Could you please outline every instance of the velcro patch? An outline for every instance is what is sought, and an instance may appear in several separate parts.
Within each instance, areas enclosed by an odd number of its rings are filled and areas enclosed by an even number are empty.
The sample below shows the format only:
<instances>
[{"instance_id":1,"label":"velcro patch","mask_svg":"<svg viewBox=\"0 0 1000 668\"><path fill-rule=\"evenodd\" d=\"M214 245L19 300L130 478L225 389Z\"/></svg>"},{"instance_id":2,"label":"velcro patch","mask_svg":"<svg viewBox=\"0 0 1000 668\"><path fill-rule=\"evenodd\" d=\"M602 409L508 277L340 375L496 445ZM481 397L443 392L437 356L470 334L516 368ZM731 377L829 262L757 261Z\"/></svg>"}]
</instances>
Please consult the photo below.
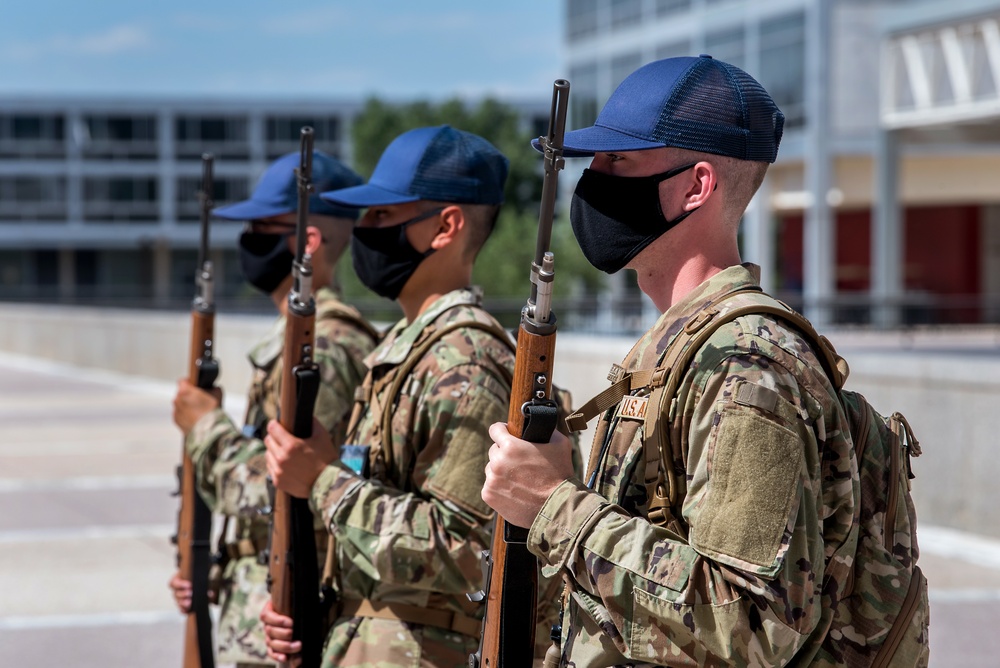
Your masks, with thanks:
<instances>
[{"instance_id":1,"label":"velcro patch","mask_svg":"<svg viewBox=\"0 0 1000 668\"><path fill-rule=\"evenodd\" d=\"M648 397L624 396L620 402L617 411L617 416L622 419L626 419L645 420L648 401Z\"/></svg>"}]
</instances>

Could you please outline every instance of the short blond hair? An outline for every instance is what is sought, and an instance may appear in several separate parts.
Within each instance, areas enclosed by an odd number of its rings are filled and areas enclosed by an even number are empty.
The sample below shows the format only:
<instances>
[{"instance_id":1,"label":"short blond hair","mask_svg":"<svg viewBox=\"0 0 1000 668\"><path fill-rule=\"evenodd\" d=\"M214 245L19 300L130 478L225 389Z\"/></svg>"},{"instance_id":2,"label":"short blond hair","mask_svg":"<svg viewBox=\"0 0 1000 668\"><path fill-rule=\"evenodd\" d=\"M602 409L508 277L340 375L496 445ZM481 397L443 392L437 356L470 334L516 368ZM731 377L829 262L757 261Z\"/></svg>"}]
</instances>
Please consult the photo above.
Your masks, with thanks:
<instances>
[{"instance_id":1,"label":"short blond hair","mask_svg":"<svg viewBox=\"0 0 1000 668\"><path fill-rule=\"evenodd\" d=\"M685 162L708 162L713 165L717 173L721 193L724 199L723 214L727 222L737 226L751 200L763 182L770 163L744 160L730 157L681 149L675 149Z\"/></svg>"}]
</instances>

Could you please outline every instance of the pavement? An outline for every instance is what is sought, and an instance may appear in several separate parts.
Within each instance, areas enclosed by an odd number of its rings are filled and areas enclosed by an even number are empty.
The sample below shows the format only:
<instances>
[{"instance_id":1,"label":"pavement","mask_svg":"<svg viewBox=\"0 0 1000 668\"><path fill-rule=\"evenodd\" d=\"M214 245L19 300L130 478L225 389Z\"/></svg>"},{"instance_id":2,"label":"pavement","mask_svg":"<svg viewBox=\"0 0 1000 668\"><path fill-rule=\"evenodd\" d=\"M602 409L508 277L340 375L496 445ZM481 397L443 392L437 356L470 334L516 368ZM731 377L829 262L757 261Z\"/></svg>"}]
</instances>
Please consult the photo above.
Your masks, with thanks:
<instances>
[{"instance_id":1,"label":"pavement","mask_svg":"<svg viewBox=\"0 0 1000 668\"><path fill-rule=\"evenodd\" d=\"M181 665L182 620L173 605L166 583L174 568L174 549L169 541L176 519L174 468L180 456L180 437L169 416L173 387L169 383L73 367L0 353L0 665L27 668L58 666L86 668L125 666L177 668ZM929 580L932 605L931 667L1000 666L1000 540L931 526L920 526L921 564ZM226 407L240 413L238 401Z\"/></svg>"}]
</instances>

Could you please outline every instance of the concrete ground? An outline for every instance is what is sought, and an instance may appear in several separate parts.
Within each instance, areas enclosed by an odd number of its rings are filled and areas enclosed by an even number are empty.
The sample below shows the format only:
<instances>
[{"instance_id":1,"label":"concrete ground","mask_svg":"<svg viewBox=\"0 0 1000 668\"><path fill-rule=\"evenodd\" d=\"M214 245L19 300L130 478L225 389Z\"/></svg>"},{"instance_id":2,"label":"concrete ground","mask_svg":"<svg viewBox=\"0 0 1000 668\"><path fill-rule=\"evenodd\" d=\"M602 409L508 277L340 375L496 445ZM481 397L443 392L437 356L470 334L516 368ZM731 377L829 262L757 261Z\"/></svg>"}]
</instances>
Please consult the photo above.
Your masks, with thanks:
<instances>
[{"instance_id":1,"label":"concrete ground","mask_svg":"<svg viewBox=\"0 0 1000 668\"><path fill-rule=\"evenodd\" d=\"M55 666L179 668L182 622L165 585L174 567L174 550L169 541L176 515L173 470L179 458L180 438L170 419L171 385L0 354L0 665L27 668ZM937 527L921 526L922 564L932 587L931 666L1000 666L1000 542Z\"/></svg>"}]
</instances>

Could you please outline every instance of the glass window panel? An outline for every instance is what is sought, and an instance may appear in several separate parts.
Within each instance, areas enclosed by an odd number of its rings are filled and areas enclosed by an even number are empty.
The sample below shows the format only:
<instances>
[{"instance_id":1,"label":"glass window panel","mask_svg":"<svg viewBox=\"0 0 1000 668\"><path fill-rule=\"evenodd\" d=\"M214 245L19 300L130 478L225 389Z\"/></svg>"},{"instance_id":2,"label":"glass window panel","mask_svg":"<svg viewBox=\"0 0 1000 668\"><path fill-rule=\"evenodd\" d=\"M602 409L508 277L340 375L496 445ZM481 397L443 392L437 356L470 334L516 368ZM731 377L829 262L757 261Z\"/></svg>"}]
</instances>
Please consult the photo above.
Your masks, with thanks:
<instances>
[{"instance_id":1,"label":"glass window panel","mask_svg":"<svg viewBox=\"0 0 1000 668\"><path fill-rule=\"evenodd\" d=\"M662 17L681 13L689 11L691 7L691 0L656 0L656 13L658 17Z\"/></svg>"},{"instance_id":2,"label":"glass window panel","mask_svg":"<svg viewBox=\"0 0 1000 668\"><path fill-rule=\"evenodd\" d=\"M566 5L567 9L566 22L568 39L573 40L587 37L596 33L598 25L598 0L568 0Z\"/></svg>"},{"instance_id":3,"label":"glass window panel","mask_svg":"<svg viewBox=\"0 0 1000 668\"><path fill-rule=\"evenodd\" d=\"M655 54L657 60L669 58L693 55L691 41L686 41L675 42L662 45L657 48Z\"/></svg>"},{"instance_id":4,"label":"glass window panel","mask_svg":"<svg viewBox=\"0 0 1000 668\"><path fill-rule=\"evenodd\" d=\"M705 38L706 53L721 61L743 68L745 60L745 35L743 25L732 28L706 33Z\"/></svg>"},{"instance_id":5,"label":"glass window panel","mask_svg":"<svg viewBox=\"0 0 1000 668\"><path fill-rule=\"evenodd\" d=\"M761 23L760 83L766 88L786 117L785 128L801 126L805 120L805 13L799 12L766 20Z\"/></svg>"},{"instance_id":6,"label":"glass window panel","mask_svg":"<svg viewBox=\"0 0 1000 668\"><path fill-rule=\"evenodd\" d=\"M611 23L612 29L618 29L625 28L639 24L642 19L642 4L641 0L611 0Z\"/></svg>"},{"instance_id":7,"label":"glass window panel","mask_svg":"<svg viewBox=\"0 0 1000 668\"><path fill-rule=\"evenodd\" d=\"M640 53L636 52L634 53L626 54L613 58L611 64L611 78L612 84L615 88L620 84L622 80L641 66L642 62Z\"/></svg>"},{"instance_id":8,"label":"glass window panel","mask_svg":"<svg viewBox=\"0 0 1000 668\"><path fill-rule=\"evenodd\" d=\"M569 77L572 86L569 104L569 121L570 129L580 128L592 125L596 119L598 111L597 90L597 67L596 63L570 67Z\"/></svg>"}]
</instances>

